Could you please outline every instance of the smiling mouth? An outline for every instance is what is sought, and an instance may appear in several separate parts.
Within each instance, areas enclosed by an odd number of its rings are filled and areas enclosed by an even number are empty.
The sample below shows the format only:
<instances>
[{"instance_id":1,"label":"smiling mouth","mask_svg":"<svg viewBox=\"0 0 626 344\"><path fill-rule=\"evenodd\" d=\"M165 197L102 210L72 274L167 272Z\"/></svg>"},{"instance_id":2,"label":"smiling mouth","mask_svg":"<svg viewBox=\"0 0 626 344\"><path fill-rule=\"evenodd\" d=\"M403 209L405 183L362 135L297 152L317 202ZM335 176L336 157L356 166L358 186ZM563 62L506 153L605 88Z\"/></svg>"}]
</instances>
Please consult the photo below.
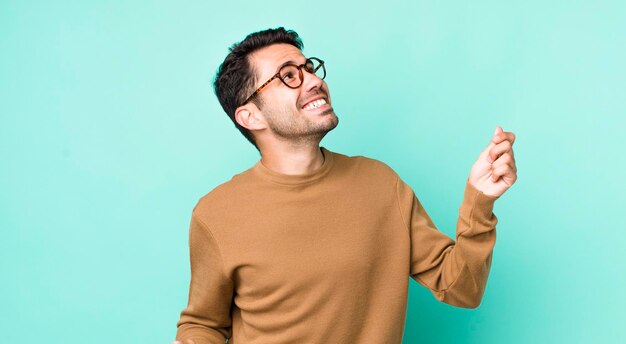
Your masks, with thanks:
<instances>
[{"instance_id":1,"label":"smiling mouth","mask_svg":"<svg viewBox=\"0 0 626 344\"><path fill-rule=\"evenodd\" d=\"M313 110L321 107L327 104L326 100L324 98L320 98L309 102L302 107L303 109L308 110Z\"/></svg>"}]
</instances>

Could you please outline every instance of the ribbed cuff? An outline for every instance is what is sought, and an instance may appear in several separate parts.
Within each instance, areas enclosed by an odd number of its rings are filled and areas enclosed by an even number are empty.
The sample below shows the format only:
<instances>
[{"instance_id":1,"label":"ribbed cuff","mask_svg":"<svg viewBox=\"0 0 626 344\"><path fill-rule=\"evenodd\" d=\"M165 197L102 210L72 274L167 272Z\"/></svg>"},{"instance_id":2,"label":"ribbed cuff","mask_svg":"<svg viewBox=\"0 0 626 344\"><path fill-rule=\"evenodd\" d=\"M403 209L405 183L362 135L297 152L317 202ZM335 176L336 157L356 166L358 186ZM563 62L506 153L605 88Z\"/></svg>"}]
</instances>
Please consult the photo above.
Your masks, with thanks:
<instances>
[{"instance_id":1,"label":"ribbed cuff","mask_svg":"<svg viewBox=\"0 0 626 344\"><path fill-rule=\"evenodd\" d=\"M487 195L477 189L467 179L463 199L460 209L460 220L464 223L460 228L465 235L473 235L485 232L493 229L497 223L497 219L493 211L495 202L499 197Z\"/></svg>"}]
</instances>

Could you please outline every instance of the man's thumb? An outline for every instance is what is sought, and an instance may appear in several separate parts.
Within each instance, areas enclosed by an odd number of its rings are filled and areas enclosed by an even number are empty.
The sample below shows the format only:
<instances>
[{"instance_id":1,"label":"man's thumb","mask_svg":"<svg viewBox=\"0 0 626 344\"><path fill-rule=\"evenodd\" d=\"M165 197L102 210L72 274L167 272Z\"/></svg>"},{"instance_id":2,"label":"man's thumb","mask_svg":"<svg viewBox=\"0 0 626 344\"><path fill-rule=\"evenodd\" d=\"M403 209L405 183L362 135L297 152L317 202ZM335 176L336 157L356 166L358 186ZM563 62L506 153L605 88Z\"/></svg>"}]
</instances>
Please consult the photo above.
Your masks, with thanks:
<instances>
[{"instance_id":1,"label":"man's thumb","mask_svg":"<svg viewBox=\"0 0 626 344\"><path fill-rule=\"evenodd\" d=\"M495 136L498 134L503 132L502 128L500 126L496 126L494 133L492 137L492 140L490 141L494 142L495 140Z\"/></svg>"}]
</instances>

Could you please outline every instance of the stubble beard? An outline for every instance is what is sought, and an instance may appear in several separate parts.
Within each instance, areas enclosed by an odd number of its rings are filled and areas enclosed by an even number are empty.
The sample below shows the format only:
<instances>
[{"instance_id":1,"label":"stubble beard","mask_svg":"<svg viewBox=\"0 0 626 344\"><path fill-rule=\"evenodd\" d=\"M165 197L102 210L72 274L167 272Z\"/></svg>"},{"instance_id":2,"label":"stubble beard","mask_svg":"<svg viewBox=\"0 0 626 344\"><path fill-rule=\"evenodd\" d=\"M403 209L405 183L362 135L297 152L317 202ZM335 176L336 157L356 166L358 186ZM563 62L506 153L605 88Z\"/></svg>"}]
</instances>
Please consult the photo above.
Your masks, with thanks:
<instances>
[{"instance_id":1,"label":"stubble beard","mask_svg":"<svg viewBox=\"0 0 626 344\"><path fill-rule=\"evenodd\" d=\"M290 109L286 108L282 108L277 111L268 111L265 115L270 130L280 139L293 142L299 144L304 144L319 143L326 134L337 126L339 121L332 108L328 109L321 113L312 116L328 117L322 122L313 122L306 115L301 112L294 112Z\"/></svg>"}]
</instances>

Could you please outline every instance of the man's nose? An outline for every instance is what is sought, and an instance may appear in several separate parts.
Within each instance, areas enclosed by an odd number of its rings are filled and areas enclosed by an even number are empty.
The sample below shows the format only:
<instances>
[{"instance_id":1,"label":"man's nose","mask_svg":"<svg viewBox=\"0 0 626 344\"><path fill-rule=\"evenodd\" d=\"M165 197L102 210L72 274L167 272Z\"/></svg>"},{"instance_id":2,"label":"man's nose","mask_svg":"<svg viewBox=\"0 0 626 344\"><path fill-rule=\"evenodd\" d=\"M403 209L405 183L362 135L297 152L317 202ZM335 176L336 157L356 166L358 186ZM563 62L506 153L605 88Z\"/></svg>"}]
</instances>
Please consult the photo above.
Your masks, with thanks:
<instances>
[{"instance_id":1,"label":"man's nose","mask_svg":"<svg viewBox=\"0 0 626 344\"><path fill-rule=\"evenodd\" d=\"M323 81L321 78L314 73L309 72L304 69L303 70L303 79L304 77L303 85L305 92L309 92L316 89L317 88L321 88Z\"/></svg>"}]
</instances>

